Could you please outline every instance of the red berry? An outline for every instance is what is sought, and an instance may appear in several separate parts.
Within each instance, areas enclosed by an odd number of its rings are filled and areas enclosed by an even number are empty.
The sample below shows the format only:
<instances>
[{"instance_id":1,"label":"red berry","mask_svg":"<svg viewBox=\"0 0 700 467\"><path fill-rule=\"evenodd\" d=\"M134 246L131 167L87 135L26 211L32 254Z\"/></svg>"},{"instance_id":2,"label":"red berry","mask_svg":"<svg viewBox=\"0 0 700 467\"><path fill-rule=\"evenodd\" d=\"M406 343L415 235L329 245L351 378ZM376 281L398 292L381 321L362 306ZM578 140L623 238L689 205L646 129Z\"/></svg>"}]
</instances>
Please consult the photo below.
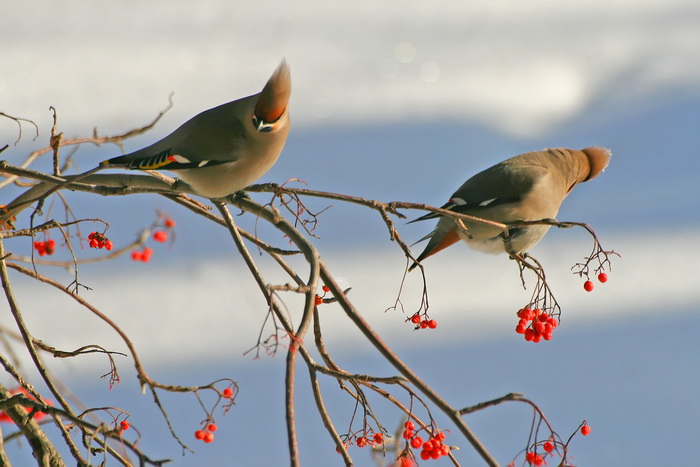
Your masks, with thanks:
<instances>
[{"instance_id":1,"label":"red berry","mask_svg":"<svg viewBox=\"0 0 700 467\"><path fill-rule=\"evenodd\" d=\"M550 452L554 449L554 445L550 442L548 441L544 443L542 447L546 452Z\"/></svg>"},{"instance_id":2,"label":"red berry","mask_svg":"<svg viewBox=\"0 0 700 467\"><path fill-rule=\"evenodd\" d=\"M422 460L427 460L431 459L431 457L432 451L424 450L422 452L421 450L420 456Z\"/></svg>"},{"instance_id":3,"label":"red berry","mask_svg":"<svg viewBox=\"0 0 700 467\"><path fill-rule=\"evenodd\" d=\"M431 329L435 329L437 327L437 323L436 320L432 319L428 321L428 327Z\"/></svg>"},{"instance_id":4,"label":"red berry","mask_svg":"<svg viewBox=\"0 0 700 467\"><path fill-rule=\"evenodd\" d=\"M444 445L444 443L441 447L441 453L444 457L445 456L449 455L450 451L450 447L448 445Z\"/></svg>"},{"instance_id":5,"label":"red berry","mask_svg":"<svg viewBox=\"0 0 700 467\"><path fill-rule=\"evenodd\" d=\"M525 457L526 461L530 462L531 464L534 460L536 455L534 452L527 452L526 456Z\"/></svg>"},{"instance_id":6,"label":"red berry","mask_svg":"<svg viewBox=\"0 0 700 467\"><path fill-rule=\"evenodd\" d=\"M317 306L323 304L323 298L321 296L317 295L315 295L315 305Z\"/></svg>"},{"instance_id":7,"label":"red berry","mask_svg":"<svg viewBox=\"0 0 700 467\"><path fill-rule=\"evenodd\" d=\"M215 432L217 429L217 425L212 423L207 426L207 430L213 432Z\"/></svg>"},{"instance_id":8,"label":"red berry","mask_svg":"<svg viewBox=\"0 0 700 467\"><path fill-rule=\"evenodd\" d=\"M428 320L424 320L420 322L420 325L421 329L424 329L428 327Z\"/></svg>"},{"instance_id":9,"label":"red berry","mask_svg":"<svg viewBox=\"0 0 700 467\"><path fill-rule=\"evenodd\" d=\"M163 231L155 231L153 235L153 239L158 242L166 242L168 237L167 232Z\"/></svg>"},{"instance_id":10,"label":"red berry","mask_svg":"<svg viewBox=\"0 0 700 467\"><path fill-rule=\"evenodd\" d=\"M423 441L421 437L419 436L415 436L411 441L411 446L416 449L420 448L423 444Z\"/></svg>"},{"instance_id":11,"label":"red berry","mask_svg":"<svg viewBox=\"0 0 700 467\"><path fill-rule=\"evenodd\" d=\"M598 280L602 283L603 283L607 282L608 278L607 274L605 273L600 273L598 276Z\"/></svg>"},{"instance_id":12,"label":"red berry","mask_svg":"<svg viewBox=\"0 0 700 467\"><path fill-rule=\"evenodd\" d=\"M90 240L94 238L97 234L97 232L93 232L88 235L88 239L90 239Z\"/></svg>"},{"instance_id":13,"label":"red berry","mask_svg":"<svg viewBox=\"0 0 700 467\"><path fill-rule=\"evenodd\" d=\"M419 324L421 320L419 315L417 314L416 314L411 317L411 322L415 324Z\"/></svg>"},{"instance_id":14,"label":"red berry","mask_svg":"<svg viewBox=\"0 0 700 467\"><path fill-rule=\"evenodd\" d=\"M585 281L583 286L585 291L590 292L594 289L594 284L592 281L588 280L586 281Z\"/></svg>"},{"instance_id":15,"label":"red berry","mask_svg":"<svg viewBox=\"0 0 700 467\"><path fill-rule=\"evenodd\" d=\"M51 255L54 253L55 249L55 242L53 239L49 239L48 241L44 243L44 248L46 252L46 254Z\"/></svg>"},{"instance_id":16,"label":"red berry","mask_svg":"<svg viewBox=\"0 0 700 467\"><path fill-rule=\"evenodd\" d=\"M128 430L130 427L130 425L128 421L124 420L120 422L120 426L122 431Z\"/></svg>"},{"instance_id":17,"label":"red berry","mask_svg":"<svg viewBox=\"0 0 700 467\"><path fill-rule=\"evenodd\" d=\"M176 226L176 222L169 218L166 218L164 221L164 226L167 228L172 228Z\"/></svg>"},{"instance_id":18,"label":"red berry","mask_svg":"<svg viewBox=\"0 0 700 467\"><path fill-rule=\"evenodd\" d=\"M414 467L415 465L414 461L411 459L407 457L401 457L400 460L399 467Z\"/></svg>"},{"instance_id":19,"label":"red berry","mask_svg":"<svg viewBox=\"0 0 700 467\"><path fill-rule=\"evenodd\" d=\"M202 430L196 430L194 434L195 439L200 440L202 440L205 436L205 432Z\"/></svg>"},{"instance_id":20,"label":"red berry","mask_svg":"<svg viewBox=\"0 0 700 467\"><path fill-rule=\"evenodd\" d=\"M585 436L589 435L591 431L591 430L590 426L586 425L583 425L580 430L582 435Z\"/></svg>"},{"instance_id":21,"label":"red berry","mask_svg":"<svg viewBox=\"0 0 700 467\"><path fill-rule=\"evenodd\" d=\"M98 240L94 239L96 238L91 238L89 241L89 247L92 248L97 248L99 244Z\"/></svg>"},{"instance_id":22,"label":"red berry","mask_svg":"<svg viewBox=\"0 0 700 467\"><path fill-rule=\"evenodd\" d=\"M213 442L214 438L214 434L210 432L205 432L203 439L203 440L205 443L209 443Z\"/></svg>"},{"instance_id":23,"label":"red berry","mask_svg":"<svg viewBox=\"0 0 700 467\"><path fill-rule=\"evenodd\" d=\"M382 433L375 433L373 436L373 442L376 443L382 443L383 441L383 437Z\"/></svg>"},{"instance_id":24,"label":"red berry","mask_svg":"<svg viewBox=\"0 0 700 467\"><path fill-rule=\"evenodd\" d=\"M140 261L142 256L142 253L136 250L131 253L131 259L134 261Z\"/></svg>"},{"instance_id":25,"label":"red berry","mask_svg":"<svg viewBox=\"0 0 700 467\"><path fill-rule=\"evenodd\" d=\"M515 329L516 333L520 334L524 334L526 330L526 327L523 325L519 324Z\"/></svg>"},{"instance_id":26,"label":"red berry","mask_svg":"<svg viewBox=\"0 0 700 467\"><path fill-rule=\"evenodd\" d=\"M229 387L223 390L223 397L228 398L230 398L233 394L233 389Z\"/></svg>"},{"instance_id":27,"label":"red berry","mask_svg":"<svg viewBox=\"0 0 700 467\"><path fill-rule=\"evenodd\" d=\"M443 432L438 432L434 437L434 439L436 439L440 441L444 441L446 437L445 433Z\"/></svg>"},{"instance_id":28,"label":"red berry","mask_svg":"<svg viewBox=\"0 0 700 467\"><path fill-rule=\"evenodd\" d=\"M323 292L327 293L330 292L329 286L328 288L326 285L323 285L322 288Z\"/></svg>"},{"instance_id":29,"label":"red berry","mask_svg":"<svg viewBox=\"0 0 700 467\"><path fill-rule=\"evenodd\" d=\"M112 250L113 246L112 242L109 240L107 240L104 245L104 247L108 250Z\"/></svg>"},{"instance_id":30,"label":"red berry","mask_svg":"<svg viewBox=\"0 0 700 467\"><path fill-rule=\"evenodd\" d=\"M434 447L434 444L432 440L428 440L430 441L426 441L423 445L423 450L426 451L432 451Z\"/></svg>"},{"instance_id":31,"label":"red berry","mask_svg":"<svg viewBox=\"0 0 700 467\"><path fill-rule=\"evenodd\" d=\"M368 441L367 438L363 437L358 437L356 441L357 446L361 448L365 447Z\"/></svg>"},{"instance_id":32,"label":"red berry","mask_svg":"<svg viewBox=\"0 0 700 467\"><path fill-rule=\"evenodd\" d=\"M403 438L407 440L411 439L414 437L415 433L414 431L408 429L403 432Z\"/></svg>"},{"instance_id":33,"label":"red berry","mask_svg":"<svg viewBox=\"0 0 700 467\"><path fill-rule=\"evenodd\" d=\"M153 252L152 248L146 247L143 251L141 255L140 260L143 262L149 262Z\"/></svg>"},{"instance_id":34,"label":"red berry","mask_svg":"<svg viewBox=\"0 0 700 467\"><path fill-rule=\"evenodd\" d=\"M535 334L534 330L530 329L526 329L524 335L525 340L527 341L531 341L534 339L535 335Z\"/></svg>"},{"instance_id":35,"label":"red berry","mask_svg":"<svg viewBox=\"0 0 700 467\"><path fill-rule=\"evenodd\" d=\"M442 456L441 450L440 448L436 448L431 451L431 458L433 459L437 459Z\"/></svg>"},{"instance_id":36,"label":"red berry","mask_svg":"<svg viewBox=\"0 0 700 467\"><path fill-rule=\"evenodd\" d=\"M543 464L544 460L541 455L536 455L534 458L533 463L535 466L539 466Z\"/></svg>"},{"instance_id":37,"label":"red berry","mask_svg":"<svg viewBox=\"0 0 700 467\"><path fill-rule=\"evenodd\" d=\"M415 430L415 426L413 422L409 420L408 420L403 425L406 430Z\"/></svg>"}]
</instances>

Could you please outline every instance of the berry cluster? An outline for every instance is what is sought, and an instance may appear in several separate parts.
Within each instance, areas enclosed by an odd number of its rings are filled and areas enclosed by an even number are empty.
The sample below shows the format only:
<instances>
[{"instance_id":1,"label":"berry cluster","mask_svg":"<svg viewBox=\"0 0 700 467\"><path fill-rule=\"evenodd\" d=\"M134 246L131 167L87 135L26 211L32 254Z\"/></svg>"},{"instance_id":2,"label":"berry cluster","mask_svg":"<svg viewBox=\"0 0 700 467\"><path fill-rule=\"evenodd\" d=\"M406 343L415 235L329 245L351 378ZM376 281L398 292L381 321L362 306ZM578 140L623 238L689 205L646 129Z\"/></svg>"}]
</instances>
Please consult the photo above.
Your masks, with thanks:
<instances>
[{"instance_id":1,"label":"berry cluster","mask_svg":"<svg viewBox=\"0 0 700 467\"><path fill-rule=\"evenodd\" d=\"M214 433L217 429L217 425L213 423L209 423L205 428L205 430L197 430L194 434L195 439L200 440L206 443L211 443L214 439Z\"/></svg>"},{"instance_id":2,"label":"berry cluster","mask_svg":"<svg viewBox=\"0 0 700 467\"><path fill-rule=\"evenodd\" d=\"M518 311L517 315L520 319L518 324L515 329L516 333L523 334L526 341L539 342L543 339L546 340L551 340L553 330L557 327L558 323L556 319L540 309L531 309L527 307Z\"/></svg>"},{"instance_id":3,"label":"berry cluster","mask_svg":"<svg viewBox=\"0 0 700 467\"><path fill-rule=\"evenodd\" d=\"M161 243L167 242L170 237L170 232L176 225L175 221L167 217L160 215L163 220L162 226L163 230L155 230L152 235L152 239L156 242ZM146 247L140 251L136 250L131 253L131 259L134 261L149 262L153 253L153 249ZM154 224L154 228L158 226Z\"/></svg>"},{"instance_id":4,"label":"berry cluster","mask_svg":"<svg viewBox=\"0 0 700 467\"><path fill-rule=\"evenodd\" d=\"M317 294L315 296L315 305L318 306L324 303L324 299L326 295L326 294L330 292L330 290L326 285L322 285L322 289L324 293L323 296L321 296Z\"/></svg>"},{"instance_id":5,"label":"berry cluster","mask_svg":"<svg viewBox=\"0 0 700 467\"><path fill-rule=\"evenodd\" d=\"M40 256L51 255L55 252L55 242L52 238L47 241L37 241L32 244L34 248Z\"/></svg>"},{"instance_id":6,"label":"berry cluster","mask_svg":"<svg viewBox=\"0 0 700 467\"><path fill-rule=\"evenodd\" d=\"M420 315L417 313L410 317L410 322L416 325L415 330L427 328L434 329L438 326L436 320L432 319L421 319Z\"/></svg>"},{"instance_id":7,"label":"berry cluster","mask_svg":"<svg viewBox=\"0 0 700 467\"><path fill-rule=\"evenodd\" d=\"M112 250L113 246L112 242L103 234L98 232L93 232L88 235L89 245L90 248L96 248L100 249L104 248L107 250Z\"/></svg>"},{"instance_id":8,"label":"berry cluster","mask_svg":"<svg viewBox=\"0 0 700 467\"><path fill-rule=\"evenodd\" d=\"M163 243L167 241L168 237L168 233L165 231L155 231L153 234L153 238L156 242Z\"/></svg>"},{"instance_id":9,"label":"berry cluster","mask_svg":"<svg viewBox=\"0 0 700 467\"><path fill-rule=\"evenodd\" d=\"M131 259L134 261L149 262L153 252L152 248L146 247L141 251L136 250L131 253Z\"/></svg>"},{"instance_id":10,"label":"berry cluster","mask_svg":"<svg viewBox=\"0 0 700 467\"><path fill-rule=\"evenodd\" d=\"M450 447L443 442L445 438L445 434L441 432L424 443L420 455L421 459L425 460L434 459L449 455L450 451Z\"/></svg>"},{"instance_id":11,"label":"berry cluster","mask_svg":"<svg viewBox=\"0 0 700 467\"><path fill-rule=\"evenodd\" d=\"M537 466L546 465L545 459L548 455L552 456L555 455L551 452L556 448L552 442L552 437L550 440L542 443L541 447L545 452L544 456L540 455L535 451L529 451L526 453L525 460L530 464Z\"/></svg>"},{"instance_id":12,"label":"berry cluster","mask_svg":"<svg viewBox=\"0 0 700 467\"><path fill-rule=\"evenodd\" d=\"M368 446L372 447L380 445L384 442L383 435L381 432L374 433L373 435L365 432L363 436L359 436L355 439L355 443L358 447L363 448ZM343 442L343 446L347 449L348 446L352 444L352 439L347 439L349 440ZM336 447L336 452L340 453L340 449Z\"/></svg>"},{"instance_id":13,"label":"berry cluster","mask_svg":"<svg viewBox=\"0 0 700 467\"><path fill-rule=\"evenodd\" d=\"M540 455L532 451L528 452L525 457L525 460L529 463L536 466L540 466L544 464L544 458Z\"/></svg>"},{"instance_id":14,"label":"berry cluster","mask_svg":"<svg viewBox=\"0 0 700 467\"><path fill-rule=\"evenodd\" d=\"M154 231L153 236L154 241L162 243L166 242L168 239L168 232L176 226L175 221L171 219L166 217L163 222L163 226L164 226L166 230L158 230Z\"/></svg>"},{"instance_id":15,"label":"berry cluster","mask_svg":"<svg viewBox=\"0 0 700 467\"><path fill-rule=\"evenodd\" d=\"M594 289L594 283L590 280L586 280L588 281L585 281L583 286L585 291L590 292ZM604 283L606 283L608 279L608 275L603 272L597 275L599 282Z\"/></svg>"},{"instance_id":16,"label":"berry cluster","mask_svg":"<svg viewBox=\"0 0 700 467\"><path fill-rule=\"evenodd\" d=\"M426 441L424 442L421 436L417 435L415 431L415 425L411 420L404 422L404 429L402 437L409 442L410 446L415 449L422 449L420 455L421 459L426 460L433 459L437 459L443 456L449 455L450 447L443 443L445 436L445 432L439 432Z\"/></svg>"},{"instance_id":17,"label":"berry cluster","mask_svg":"<svg viewBox=\"0 0 700 467\"><path fill-rule=\"evenodd\" d=\"M44 412L38 411L34 412L33 408L23 407L29 415L33 413L34 420L39 421L46 415ZM9 391L11 395L22 394L30 399L35 400L33 396L28 393L28 391L21 387L19 387ZM0 411L0 423L13 423L12 419L4 411ZM47 405L53 405L50 400L46 400Z\"/></svg>"}]
</instances>

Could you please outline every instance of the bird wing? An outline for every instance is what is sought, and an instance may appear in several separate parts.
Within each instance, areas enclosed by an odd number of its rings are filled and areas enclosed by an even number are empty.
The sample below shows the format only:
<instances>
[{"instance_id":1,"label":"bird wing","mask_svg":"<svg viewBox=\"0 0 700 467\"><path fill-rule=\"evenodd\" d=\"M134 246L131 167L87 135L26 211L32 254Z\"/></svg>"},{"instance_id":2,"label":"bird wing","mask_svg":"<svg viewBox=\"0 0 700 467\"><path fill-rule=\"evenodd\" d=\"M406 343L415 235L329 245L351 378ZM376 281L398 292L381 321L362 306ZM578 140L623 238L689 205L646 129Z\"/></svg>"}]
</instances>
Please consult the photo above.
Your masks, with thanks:
<instances>
[{"instance_id":1,"label":"bird wing","mask_svg":"<svg viewBox=\"0 0 700 467\"><path fill-rule=\"evenodd\" d=\"M480 213L486 210L500 207L505 208L509 205L522 201L548 172L548 168L537 164L513 166L509 161L504 161L489 168L475 175L466 181L460 188L455 191L448 202L441 208L479 217ZM441 215L436 213L429 213L412 221L414 222L436 218Z\"/></svg>"},{"instance_id":2,"label":"bird wing","mask_svg":"<svg viewBox=\"0 0 700 467\"><path fill-rule=\"evenodd\" d=\"M124 165L130 169L153 170L161 169L174 170L197 168L225 163L235 162L241 158L241 149L244 145L247 137L243 121L238 116L238 111L246 98L216 107L203 112L190 119L169 135L157 142L138 151L104 161L102 165Z\"/></svg>"}]
</instances>

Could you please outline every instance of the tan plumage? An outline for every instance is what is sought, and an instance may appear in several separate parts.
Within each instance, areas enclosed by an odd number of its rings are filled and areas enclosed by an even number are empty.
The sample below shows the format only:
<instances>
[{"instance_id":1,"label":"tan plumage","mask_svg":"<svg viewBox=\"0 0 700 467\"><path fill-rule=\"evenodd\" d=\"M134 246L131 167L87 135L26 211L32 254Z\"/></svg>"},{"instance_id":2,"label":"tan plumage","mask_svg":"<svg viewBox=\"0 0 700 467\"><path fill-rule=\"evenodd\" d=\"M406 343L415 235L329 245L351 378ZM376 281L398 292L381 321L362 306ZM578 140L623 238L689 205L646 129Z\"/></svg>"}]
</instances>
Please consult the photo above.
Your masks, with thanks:
<instances>
[{"instance_id":1,"label":"tan plumage","mask_svg":"<svg viewBox=\"0 0 700 467\"><path fill-rule=\"evenodd\" d=\"M260 93L224 104L200 113L182 125L172 133L154 144L134 152L102 162L102 166L120 165L130 169L152 169L173 171L193 188L197 194L210 198L221 198L241 190L257 180L269 170L276 161L285 144L290 128L288 105L291 92L291 79L288 64L283 60L274 72Z\"/></svg>"},{"instance_id":2,"label":"tan plumage","mask_svg":"<svg viewBox=\"0 0 700 467\"><path fill-rule=\"evenodd\" d=\"M526 153L506 160L473 176L458 189L443 208L497 222L506 224L518 221L531 221L555 218L564 199L578 183L590 180L598 175L608 164L611 154L609 150L597 147L580 150L558 148ZM489 253L499 253L507 251L501 229L477 222L464 221L467 233L460 229L454 219L430 213L411 222L440 217L435 230L423 239L430 239L425 249L417 258L418 262L463 239L470 247ZM546 224L511 229L510 244L513 253L524 253L538 243L550 228Z\"/></svg>"}]
</instances>

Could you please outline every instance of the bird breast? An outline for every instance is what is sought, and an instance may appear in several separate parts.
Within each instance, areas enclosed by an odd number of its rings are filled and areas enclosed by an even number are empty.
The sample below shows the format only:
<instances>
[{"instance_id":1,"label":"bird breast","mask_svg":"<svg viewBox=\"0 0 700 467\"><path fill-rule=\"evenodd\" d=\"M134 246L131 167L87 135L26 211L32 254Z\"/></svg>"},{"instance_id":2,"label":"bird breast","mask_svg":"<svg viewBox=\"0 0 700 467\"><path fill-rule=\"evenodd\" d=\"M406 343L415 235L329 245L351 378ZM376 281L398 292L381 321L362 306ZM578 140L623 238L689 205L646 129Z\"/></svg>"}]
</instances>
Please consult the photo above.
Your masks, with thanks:
<instances>
[{"instance_id":1,"label":"bird breast","mask_svg":"<svg viewBox=\"0 0 700 467\"><path fill-rule=\"evenodd\" d=\"M533 225L510 230L510 245L514 253L522 253L528 251L538 243L544 236L551 227L547 225ZM504 238L501 231L494 230L490 233L497 233L493 236L473 235L471 237L463 232L459 232L460 237L472 248L486 253L495 254L503 253L508 251L504 242Z\"/></svg>"}]
</instances>

